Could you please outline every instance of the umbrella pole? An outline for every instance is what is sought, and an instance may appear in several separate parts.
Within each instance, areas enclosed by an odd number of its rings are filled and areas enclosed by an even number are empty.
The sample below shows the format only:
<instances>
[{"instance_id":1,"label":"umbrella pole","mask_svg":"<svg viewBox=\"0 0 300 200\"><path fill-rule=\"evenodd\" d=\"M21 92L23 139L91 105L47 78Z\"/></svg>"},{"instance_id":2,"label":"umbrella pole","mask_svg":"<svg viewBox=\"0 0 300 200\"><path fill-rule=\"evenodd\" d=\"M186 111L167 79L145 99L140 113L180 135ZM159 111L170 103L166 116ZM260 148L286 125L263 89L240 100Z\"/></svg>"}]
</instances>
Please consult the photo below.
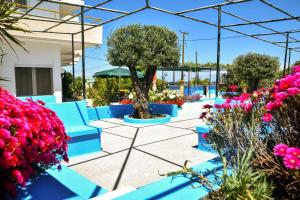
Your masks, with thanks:
<instances>
[{"instance_id":1,"label":"umbrella pole","mask_svg":"<svg viewBox=\"0 0 300 200\"><path fill-rule=\"evenodd\" d=\"M118 94L119 101L121 101L120 91L121 87L120 89L121 82L120 75L119 77L118 89L118 91L119 89Z\"/></svg>"}]
</instances>

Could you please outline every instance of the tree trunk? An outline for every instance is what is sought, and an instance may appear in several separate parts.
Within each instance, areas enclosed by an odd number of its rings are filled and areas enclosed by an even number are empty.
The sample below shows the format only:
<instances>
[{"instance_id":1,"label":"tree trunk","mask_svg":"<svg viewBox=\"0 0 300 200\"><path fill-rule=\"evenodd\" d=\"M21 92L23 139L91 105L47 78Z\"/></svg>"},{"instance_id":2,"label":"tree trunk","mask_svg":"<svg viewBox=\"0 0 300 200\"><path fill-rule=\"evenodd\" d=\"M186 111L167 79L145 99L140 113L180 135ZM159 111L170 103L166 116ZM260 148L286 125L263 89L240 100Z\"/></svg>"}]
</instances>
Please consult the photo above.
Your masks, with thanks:
<instances>
[{"instance_id":1,"label":"tree trunk","mask_svg":"<svg viewBox=\"0 0 300 200\"><path fill-rule=\"evenodd\" d=\"M253 79L254 80L250 80L248 81L249 87L250 92L256 91L258 88L258 86L259 80Z\"/></svg>"},{"instance_id":2,"label":"tree trunk","mask_svg":"<svg viewBox=\"0 0 300 200\"><path fill-rule=\"evenodd\" d=\"M132 83L134 90L136 94L136 100L133 106L134 106L134 117L136 118L145 119L150 118L150 115L148 105L148 101L149 97L148 95L155 72L157 67L151 66L148 67L146 73L144 77L144 80L139 80L137 74L137 72L135 66L130 66L129 68L131 75Z\"/></svg>"}]
</instances>

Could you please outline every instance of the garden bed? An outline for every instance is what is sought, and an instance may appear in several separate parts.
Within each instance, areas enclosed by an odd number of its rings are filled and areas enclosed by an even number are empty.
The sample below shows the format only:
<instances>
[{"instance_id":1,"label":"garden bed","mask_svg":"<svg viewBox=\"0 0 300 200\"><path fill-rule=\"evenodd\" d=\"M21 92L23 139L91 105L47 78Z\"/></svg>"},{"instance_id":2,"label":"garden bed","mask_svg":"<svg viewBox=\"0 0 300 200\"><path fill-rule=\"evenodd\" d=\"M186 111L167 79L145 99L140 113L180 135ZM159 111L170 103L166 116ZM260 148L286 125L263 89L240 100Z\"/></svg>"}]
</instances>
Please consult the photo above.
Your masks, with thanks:
<instances>
[{"instance_id":1,"label":"garden bed","mask_svg":"<svg viewBox=\"0 0 300 200\"><path fill-rule=\"evenodd\" d=\"M153 114L152 113L151 118L147 119L143 119L133 118L132 115L125 115L124 118L124 122L138 124L160 124L170 122L171 118L170 115L164 114Z\"/></svg>"}]
</instances>

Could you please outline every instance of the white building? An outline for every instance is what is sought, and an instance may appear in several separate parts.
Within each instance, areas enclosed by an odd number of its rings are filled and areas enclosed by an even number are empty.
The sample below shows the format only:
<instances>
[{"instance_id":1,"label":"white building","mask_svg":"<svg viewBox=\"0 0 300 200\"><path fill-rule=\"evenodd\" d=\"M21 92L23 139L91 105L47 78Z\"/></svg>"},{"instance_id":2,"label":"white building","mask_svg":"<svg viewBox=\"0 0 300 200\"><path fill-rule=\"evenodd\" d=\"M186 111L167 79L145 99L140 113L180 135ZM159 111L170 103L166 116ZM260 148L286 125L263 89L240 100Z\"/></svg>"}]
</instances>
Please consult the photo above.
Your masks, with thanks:
<instances>
[{"instance_id":1,"label":"white building","mask_svg":"<svg viewBox=\"0 0 300 200\"><path fill-rule=\"evenodd\" d=\"M36 8L31 11L21 19L19 25L35 32L27 33L16 31L11 33L17 37L21 41L28 52L19 47L15 47L16 55L6 44L0 43L6 54L0 64L0 77L4 78L9 81L1 82L0 84L6 88L11 93L17 96L54 95L59 103L62 99L62 83L61 79L62 67L72 64L72 36L69 34L47 33L41 32L48 28L57 24L60 20L70 18L72 12L81 8L65 4L60 4L48 2L43 2ZM74 33L81 31L80 18L76 17L68 23L64 23L56 27L49 30L49 32ZM85 47L91 47L102 43L102 27L97 27L85 32ZM75 60L78 61L81 53L81 33L74 35L74 44ZM17 0L26 6L18 11L20 16L40 1L37 0ZM84 5L84 0L56 0L79 5ZM83 28L88 28L92 24L85 24Z\"/></svg>"}]
</instances>

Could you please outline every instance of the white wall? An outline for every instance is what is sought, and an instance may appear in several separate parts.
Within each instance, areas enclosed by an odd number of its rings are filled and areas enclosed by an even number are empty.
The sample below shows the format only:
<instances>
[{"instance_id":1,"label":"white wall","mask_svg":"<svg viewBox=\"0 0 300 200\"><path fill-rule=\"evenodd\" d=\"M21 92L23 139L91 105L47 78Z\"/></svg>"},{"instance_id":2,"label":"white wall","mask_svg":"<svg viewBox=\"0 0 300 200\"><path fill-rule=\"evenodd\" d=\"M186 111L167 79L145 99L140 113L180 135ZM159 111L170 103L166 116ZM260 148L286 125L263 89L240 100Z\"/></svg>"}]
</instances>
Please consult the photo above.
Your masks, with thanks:
<instances>
[{"instance_id":1,"label":"white wall","mask_svg":"<svg viewBox=\"0 0 300 200\"><path fill-rule=\"evenodd\" d=\"M0 76L8 80L7 82L1 82L0 84L5 87L8 91L14 95L16 95L15 76L15 67L41 67L52 68L53 80L53 94L55 95L58 102L61 102L62 98L62 89L61 72L60 47L54 44L44 44L30 41L30 42L24 44L29 53L25 51L18 47L14 48L17 52L17 57L11 49L4 45L4 53L8 53L3 58L2 65L0 62ZM2 48L4 44L0 44Z\"/></svg>"}]
</instances>

